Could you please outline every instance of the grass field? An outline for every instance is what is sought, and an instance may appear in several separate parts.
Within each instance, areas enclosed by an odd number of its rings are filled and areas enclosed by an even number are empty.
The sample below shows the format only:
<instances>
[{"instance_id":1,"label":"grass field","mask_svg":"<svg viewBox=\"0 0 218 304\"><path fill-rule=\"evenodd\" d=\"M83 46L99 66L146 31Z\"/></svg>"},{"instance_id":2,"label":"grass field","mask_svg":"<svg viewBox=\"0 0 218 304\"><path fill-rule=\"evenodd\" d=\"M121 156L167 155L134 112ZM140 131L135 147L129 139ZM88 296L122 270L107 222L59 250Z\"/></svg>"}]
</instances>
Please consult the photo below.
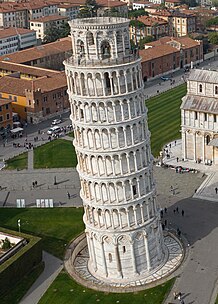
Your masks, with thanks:
<instances>
[{"instance_id":1,"label":"grass field","mask_svg":"<svg viewBox=\"0 0 218 304\"><path fill-rule=\"evenodd\" d=\"M76 153L71 141L66 140L62 139L57 139L59 140L54 140L46 144L41 146L34 149L34 168L58 168L75 167L77 164Z\"/></svg>"},{"instance_id":2,"label":"grass field","mask_svg":"<svg viewBox=\"0 0 218 304\"><path fill-rule=\"evenodd\" d=\"M20 282L11 289L10 293L9 293L6 295L1 297L1 304L15 304L20 302L20 301L38 277L43 271L44 269L44 264L42 263L39 265L34 269L27 275L23 278L21 282Z\"/></svg>"},{"instance_id":3,"label":"grass field","mask_svg":"<svg viewBox=\"0 0 218 304\"><path fill-rule=\"evenodd\" d=\"M117 304L115 303L125 304L129 303L134 304L161 304L171 288L175 280L171 280L159 286L146 290L134 293L125 293L119 294L99 292L86 288L78 284L73 280L63 271L56 279L39 302L39 304L79 304L92 304L98 302L104 304Z\"/></svg>"},{"instance_id":4,"label":"grass field","mask_svg":"<svg viewBox=\"0 0 218 304\"><path fill-rule=\"evenodd\" d=\"M181 99L186 93L186 84L184 84L150 99L145 103L148 108L148 123L149 129L151 133L151 147L152 153L155 157L159 155L159 153L164 145L165 144L181 137L180 131L180 118L181 114L180 111Z\"/></svg>"},{"instance_id":5,"label":"grass field","mask_svg":"<svg viewBox=\"0 0 218 304\"><path fill-rule=\"evenodd\" d=\"M23 153L11 159L7 160L7 165L5 169L12 170L21 169L19 170L27 169L28 160L28 156L26 151L25 153Z\"/></svg>"},{"instance_id":6,"label":"grass field","mask_svg":"<svg viewBox=\"0 0 218 304\"><path fill-rule=\"evenodd\" d=\"M0 220L1 226L13 230L17 230L17 220L21 218L21 231L40 236L42 239L42 243L43 249L62 259L67 245L73 238L84 230L82 218L83 211L82 208L65 208L43 209L30 208L26 209L2 208L0 214ZM86 303L90 304L95 303L98 298L101 303L107 304L112 303L128 303L129 301L133 304L161 304L164 298L169 291L173 283L172 279L166 283L157 287L136 293L124 294L117 294L98 292L88 289L78 284L63 271L56 279L39 302L41 304L51 303L56 304L73 304ZM21 284L15 287L16 293L13 293L6 298L4 298L5 303L16 304L17 302L16 292L20 299L30 285ZM24 279L24 283L29 281L33 282L38 273L34 273Z\"/></svg>"},{"instance_id":7,"label":"grass field","mask_svg":"<svg viewBox=\"0 0 218 304\"><path fill-rule=\"evenodd\" d=\"M66 246L73 238L84 230L84 227L82 219L83 209L81 208L60 208L48 209L50 208L42 209L32 208L24 209L6 208L2 208L0 214L0 220L1 226L10 229L17 230L17 220L20 219L21 221L21 231L42 237L43 249L58 257L62 260L65 250Z\"/></svg>"}]
</instances>

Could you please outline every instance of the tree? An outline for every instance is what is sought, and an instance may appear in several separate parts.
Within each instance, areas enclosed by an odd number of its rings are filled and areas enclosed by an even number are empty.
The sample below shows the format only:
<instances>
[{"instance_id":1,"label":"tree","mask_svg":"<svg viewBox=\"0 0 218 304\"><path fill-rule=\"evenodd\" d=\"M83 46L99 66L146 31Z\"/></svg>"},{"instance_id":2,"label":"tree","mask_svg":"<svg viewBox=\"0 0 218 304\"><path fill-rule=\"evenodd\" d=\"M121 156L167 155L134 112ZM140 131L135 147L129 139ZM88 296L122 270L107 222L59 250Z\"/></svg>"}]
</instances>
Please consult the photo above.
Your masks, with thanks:
<instances>
[{"instance_id":1,"label":"tree","mask_svg":"<svg viewBox=\"0 0 218 304\"><path fill-rule=\"evenodd\" d=\"M218 25L218 17L217 17L210 19L206 21L206 26L209 27L213 25Z\"/></svg>"},{"instance_id":2,"label":"tree","mask_svg":"<svg viewBox=\"0 0 218 304\"><path fill-rule=\"evenodd\" d=\"M197 2L196 0L182 0L181 3L181 4L185 4L191 7L196 7L198 3Z\"/></svg>"},{"instance_id":3,"label":"tree","mask_svg":"<svg viewBox=\"0 0 218 304\"><path fill-rule=\"evenodd\" d=\"M141 9L137 10L131 10L131 11L129 10L128 14L129 18L136 18L140 16L144 16L147 15L148 17L148 11L147 13L144 9Z\"/></svg>"},{"instance_id":4,"label":"tree","mask_svg":"<svg viewBox=\"0 0 218 304\"><path fill-rule=\"evenodd\" d=\"M208 39L211 44L218 44L218 33L216 32L212 32L208 34Z\"/></svg>"},{"instance_id":5,"label":"tree","mask_svg":"<svg viewBox=\"0 0 218 304\"><path fill-rule=\"evenodd\" d=\"M139 44L139 48L140 50L144 49L144 45L147 43L152 42L154 40L152 36L147 36L145 37L141 39L140 38Z\"/></svg>"},{"instance_id":6,"label":"tree","mask_svg":"<svg viewBox=\"0 0 218 304\"><path fill-rule=\"evenodd\" d=\"M114 8L110 8L104 11L104 16L109 17L107 16L114 17L120 17L124 16L117 10L119 9Z\"/></svg>"},{"instance_id":7,"label":"tree","mask_svg":"<svg viewBox=\"0 0 218 304\"><path fill-rule=\"evenodd\" d=\"M60 38L60 31L55 24L52 24L51 26L46 29L44 33L45 35L43 41L43 43L48 43L53 42Z\"/></svg>"},{"instance_id":8,"label":"tree","mask_svg":"<svg viewBox=\"0 0 218 304\"><path fill-rule=\"evenodd\" d=\"M11 248L12 246L12 245L9 239L6 237L4 241L3 239L2 249L4 250L7 250Z\"/></svg>"},{"instance_id":9,"label":"tree","mask_svg":"<svg viewBox=\"0 0 218 304\"><path fill-rule=\"evenodd\" d=\"M83 18L96 17L97 15L97 11L99 7L99 6L96 2L96 0L86 0L85 5L81 5L78 16L78 18Z\"/></svg>"},{"instance_id":10,"label":"tree","mask_svg":"<svg viewBox=\"0 0 218 304\"><path fill-rule=\"evenodd\" d=\"M218 0L212 0L212 6L217 7L218 7Z\"/></svg>"},{"instance_id":11,"label":"tree","mask_svg":"<svg viewBox=\"0 0 218 304\"><path fill-rule=\"evenodd\" d=\"M60 33L60 34L59 38L63 38L68 36L70 33L70 27L68 23L69 22L65 22L61 27L59 31Z\"/></svg>"}]
</instances>

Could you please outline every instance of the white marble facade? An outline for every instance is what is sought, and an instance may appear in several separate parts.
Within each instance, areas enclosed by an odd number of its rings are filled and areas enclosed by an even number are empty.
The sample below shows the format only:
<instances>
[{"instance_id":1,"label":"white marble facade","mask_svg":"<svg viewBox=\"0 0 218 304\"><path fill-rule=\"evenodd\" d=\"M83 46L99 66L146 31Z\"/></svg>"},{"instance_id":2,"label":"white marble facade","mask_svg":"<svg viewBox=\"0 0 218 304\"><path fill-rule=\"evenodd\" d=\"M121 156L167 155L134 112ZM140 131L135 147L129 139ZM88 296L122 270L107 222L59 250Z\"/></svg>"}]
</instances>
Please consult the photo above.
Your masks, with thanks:
<instances>
[{"instance_id":1,"label":"white marble facade","mask_svg":"<svg viewBox=\"0 0 218 304\"><path fill-rule=\"evenodd\" d=\"M182 154L184 159L191 160L207 164L218 164L218 72L216 71L195 69L191 71L187 84L187 95L182 99L183 101L181 107L181 121L182 143Z\"/></svg>"},{"instance_id":2,"label":"white marble facade","mask_svg":"<svg viewBox=\"0 0 218 304\"><path fill-rule=\"evenodd\" d=\"M166 249L163 240L163 235L155 200L155 187L153 177L152 163L153 159L150 150L150 135L147 125L147 111L144 101L143 83L141 71L141 61L137 53L132 53L130 48L129 31L129 20L124 18L101 17L86 19L78 19L70 21L73 52L73 56L65 61L65 67L68 85L68 91L71 107L71 118L74 128L74 145L77 153L78 163L77 169L79 173L81 182L81 195L84 207L84 219L89 255L89 271L98 278L115 282L124 281L128 282L134 278L139 278L149 274L161 267L165 259Z\"/></svg>"}]
</instances>

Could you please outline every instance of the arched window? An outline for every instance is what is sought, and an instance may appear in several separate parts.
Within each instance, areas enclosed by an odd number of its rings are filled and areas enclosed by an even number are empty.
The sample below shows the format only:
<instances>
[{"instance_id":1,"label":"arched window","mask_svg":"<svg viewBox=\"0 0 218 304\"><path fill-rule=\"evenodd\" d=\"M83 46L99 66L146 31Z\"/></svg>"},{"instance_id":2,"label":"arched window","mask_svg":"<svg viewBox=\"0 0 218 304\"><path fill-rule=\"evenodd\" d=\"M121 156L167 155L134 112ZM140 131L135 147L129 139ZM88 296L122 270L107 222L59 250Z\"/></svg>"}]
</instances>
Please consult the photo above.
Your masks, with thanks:
<instances>
[{"instance_id":1,"label":"arched window","mask_svg":"<svg viewBox=\"0 0 218 304\"><path fill-rule=\"evenodd\" d=\"M109 261L111 264L112 260L112 254L110 252L108 256L109 257Z\"/></svg>"},{"instance_id":2,"label":"arched window","mask_svg":"<svg viewBox=\"0 0 218 304\"><path fill-rule=\"evenodd\" d=\"M110 45L108 41L104 40L103 42L102 40L101 47L101 51L102 59L110 58L111 56L111 49Z\"/></svg>"},{"instance_id":3,"label":"arched window","mask_svg":"<svg viewBox=\"0 0 218 304\"><path fill-rule=\"evenodd\" d=\"M199 84L199 92L202 93L202 84Z\"/></svg>"},{"instance_id":4,"label":"arched window","mask_svg":"<svg viewBox=\"0 0 218 304\"><path fill-rule=\"evenodd\" d=\"M94 43L94 38L92 33L90 32L88 32L87 35L87 41L88 45L93 45Z\"/></svg>"},{"instance_id":5,"label":"arched window","mask_svg":"<svg viewBox=\"0 0 218 304\"><path fill-rule=\"evenodd\" d=\"M206 145L208 145L210 141L210 136L208 134L206 137Z\"/></svg>"},{"instance_id":6,"label":"arched window","mask_svg":"<svg viewBox=\"0 0 218 304\"><path fill-rule=\"evenodd\" d=\"M218 94L218 86L215 86L215 94Z\"/></svg>"},{"instance_id":7,"label":"arched window","mask_svg":"<svg viewBox=\"0 0 218 304\"><path fill-rule=\"evenodd\" d=\"M85 52L84 43L82 40L78 40L77 43L77 51L81 58L84 57Z\"/></svg>"}]
</instances>

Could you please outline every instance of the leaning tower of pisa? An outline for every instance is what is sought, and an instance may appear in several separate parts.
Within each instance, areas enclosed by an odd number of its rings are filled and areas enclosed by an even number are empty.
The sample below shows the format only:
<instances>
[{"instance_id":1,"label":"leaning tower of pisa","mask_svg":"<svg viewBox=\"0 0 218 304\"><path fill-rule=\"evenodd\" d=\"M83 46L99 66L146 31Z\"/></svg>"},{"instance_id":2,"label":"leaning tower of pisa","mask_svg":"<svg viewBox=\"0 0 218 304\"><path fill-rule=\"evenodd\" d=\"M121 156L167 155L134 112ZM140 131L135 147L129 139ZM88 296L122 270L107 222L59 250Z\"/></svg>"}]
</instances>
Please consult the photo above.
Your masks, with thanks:
<instances>
[{"instance_id":1,"label":"leaning tower of pisa","mask_svg":"<svg viewBox=\"0 0 218 304\"><path fill-rule=\"evenodd\" d=\"M139 279L157 270L163 265L165 258L165 248L161 226L155 200L155 187L153 178L152 161L150 146L150 135L147 124L147 110L145 106L141 68L141 61L137 53L131 51L129 35L129 20L124 18L100 17L87 19L78 19L70 21L72 42L73 56L64 62L67 77L69 98L71 107L71 119L73 124L75 137L74 142L78 160L77 169L79 173L81 184L81 197L83 201L85 230L89 254L88 268L92 275L103 280L116 282L125 281L135 278Z\"/></svg>"}]
</instances>

